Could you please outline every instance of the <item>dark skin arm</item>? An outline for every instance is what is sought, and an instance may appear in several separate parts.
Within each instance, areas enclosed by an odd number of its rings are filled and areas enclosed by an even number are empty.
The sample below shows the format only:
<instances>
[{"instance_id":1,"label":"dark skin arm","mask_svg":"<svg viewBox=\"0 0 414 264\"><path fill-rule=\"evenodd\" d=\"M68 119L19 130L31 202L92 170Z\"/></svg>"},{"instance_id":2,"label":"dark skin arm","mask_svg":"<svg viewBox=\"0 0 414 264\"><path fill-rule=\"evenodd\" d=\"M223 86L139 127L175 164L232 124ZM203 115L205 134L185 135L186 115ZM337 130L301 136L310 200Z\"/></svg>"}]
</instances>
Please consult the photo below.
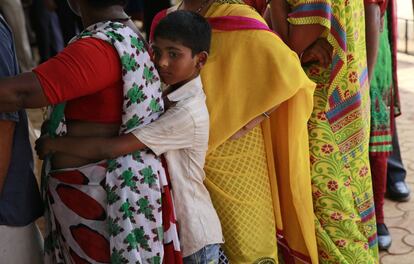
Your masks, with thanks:
<instances>
[{"instance_id":1,"label":"dark skin arm","mask_svg":"<svg viewBox=\"0 0 414 264\"><path fill-rule=\"evenodd\" d=\"M49 105L49 103L46 98L44 94L41 86L35 74L31 72L28 72L12 77L0 79L0 112L11 112L26 108L36 108L43 107Z\"/></svg>"},{"instance_id":2,"label":"dark skin arm","mask_svg":"<svg viewBox=\"0 0 414 264\"><path fill-rule=\"evenodd\" d=\"M286 0L272 0L270 3L270 10L269 10L272 22L272 27L282 38L289 47L299 55L300 55L309 47L319 38L326 28L321 25L317 24L307 25L292 25L287 21L288 13L291 11Z\"/></svg>"},{"instance_id":3,"label":"dark skin arm","mask_svg":"<svg viewBox=\"0 0 414 264\"><path fill-rule=\"evenodd\" d=\"M7 176L8 171L11 159L13 139L14 136L15 122L9 121L0 121L0 195L2 192L5 180Z\"/></svg>"},{"instance_id":4,"label":"dark skin arm","mask_svg":"<svg viewBox=\"0 0 414 264\"><path fill-rule=\"evenodd\" d=\"M381 22L380 12L380 8L378 4L365 4L365 12L366 34L366 43L367 57L367 61L369 80L371 80L376 63L379 45L379 41Z\"/></svg>"},{"instance_id":5,"label":"dark skin arm","mask_svg":"<svg viewBox=\"0 0 414 264\"><path fill-rule=\"evenodd\" d=\"M42 137L37 140L35 148L40 159L44 159L46 155L58 152L82 158L93 160L102 160L115 158L124 155L146 148L146 145L136 138L133 134L129 133L129 134L113 137L68 137L70 136L56 138Z\"/></svg>"}]
</instances>

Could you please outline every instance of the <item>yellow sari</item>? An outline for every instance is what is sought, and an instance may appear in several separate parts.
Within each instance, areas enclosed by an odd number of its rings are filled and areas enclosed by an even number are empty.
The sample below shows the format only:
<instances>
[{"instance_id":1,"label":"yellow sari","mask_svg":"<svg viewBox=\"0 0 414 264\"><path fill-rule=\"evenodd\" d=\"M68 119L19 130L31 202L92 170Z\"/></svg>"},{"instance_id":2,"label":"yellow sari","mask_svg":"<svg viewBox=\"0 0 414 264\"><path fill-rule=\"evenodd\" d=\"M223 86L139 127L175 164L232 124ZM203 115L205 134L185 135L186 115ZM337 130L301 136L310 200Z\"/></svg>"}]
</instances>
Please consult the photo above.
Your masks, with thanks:
<instances>
[{"instance_id":1,"label":"yellow sari","mask_svg":"<svg viewBox=\"0 0 414 264\"><path fill-rule=\"evenodd\" d=\"M283 251L284 260L288 263L318 263L313 210L312 204L307 123L313 108L312 98L315 85L307 77L303 71L296 55L274 33L264 30L236 30L232 31L218 30L213 28L213 36L210 57L201 74L209 108L211 125L209 148L205 169L207 178L205 182L222 223L225 240L224 249L230 263L278 263L277 242ZM220 1L216 1L210 8L206 15L208 19L219 17L233 16L249 18L265 23L261 17L248 6ZM280 105L271 117L242 138L234 141L228 139L251 120L277 105Z\"/></svg>"}]
</instances>

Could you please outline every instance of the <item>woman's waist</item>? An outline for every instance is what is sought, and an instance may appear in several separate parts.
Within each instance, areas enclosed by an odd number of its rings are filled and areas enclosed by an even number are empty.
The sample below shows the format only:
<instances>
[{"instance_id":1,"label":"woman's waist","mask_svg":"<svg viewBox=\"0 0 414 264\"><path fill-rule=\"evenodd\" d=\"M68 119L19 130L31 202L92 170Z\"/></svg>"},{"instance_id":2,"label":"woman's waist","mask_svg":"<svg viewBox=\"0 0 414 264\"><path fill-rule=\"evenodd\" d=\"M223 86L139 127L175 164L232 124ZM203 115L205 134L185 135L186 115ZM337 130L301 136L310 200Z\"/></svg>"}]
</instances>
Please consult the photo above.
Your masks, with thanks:
<instances>
[{"instance_id":1,"label":"woman's waist","mask_svg":"<svg viewBox=\"0 0 414 264\"><path fill-rule=\"evenodd\" d=\"M59 183L71 184L80 185L100 185L105 178L107 167L107 163L104 159L104 161L100 161L86 164L86 165L70 167L68 168L57 168L50 170L49 175L50 179Z\"/></svg>"},{"instance_id":2,"label":"woman's waist","mask_svg":"<svg viewBox=\"0 0 414 264\"><path fill-rule=\"evenodd\" d=\"M67 120L66 123L67 131L66 135L74 137L108 137L117 136L119 132L120 123L113 123L93 122L77 120Z\"/></svg>"},{"instance_id":3,"label":"woman's waist","mask_svg":"<svg viewBox=\"0 0 414 264\"><path fill-rule=\"evenodd\" d=\"M67 120L66 127L67 125L67 132L64 136L73 137L111 137L119 135L118 134L120 124L114 124L102 123L90 122L74 120ZM53 155L51 160L51 164L53 169L58 169L75 168L87 165L88 164L97 162L100 160L95 160L87 159L70 155L63 153L58 152ZM70 148L73 146L68 146L66 147Z\"/></svg>"},{"instance_id":4,"label":"woman's waist","mask_svg":"<svg viewBox=\"0 0 414 264\"><path fill-rule=\"evenodd\" d=\"M90 165L91 164L99 163L101 161L97 160L93 160L81 158L69 155L62 153L55 153L51 159L51 167L53 171L57 171L69 169L74 169Z\"/></svg>"}]
</instances>

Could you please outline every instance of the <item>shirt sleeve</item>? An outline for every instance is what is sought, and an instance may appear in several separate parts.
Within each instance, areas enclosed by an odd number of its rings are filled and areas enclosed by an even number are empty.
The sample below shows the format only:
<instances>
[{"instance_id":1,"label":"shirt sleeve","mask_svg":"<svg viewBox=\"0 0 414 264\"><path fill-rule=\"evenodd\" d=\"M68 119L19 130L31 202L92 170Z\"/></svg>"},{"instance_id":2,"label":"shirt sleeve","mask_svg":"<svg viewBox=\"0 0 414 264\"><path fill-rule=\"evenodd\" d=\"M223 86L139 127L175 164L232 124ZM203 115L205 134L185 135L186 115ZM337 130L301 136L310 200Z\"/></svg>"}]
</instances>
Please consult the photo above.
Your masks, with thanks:
<instances>
[{"instance_id":1,"label":"shirt sleeve","mask_svg":"<svg viewBox=\"0 0 414 264\"><path fill-rule=\"evenodd\" d=\"M71 44L56 56L50 59L33 70L39 80L46 97L51 104L55 104L84 96L96 93L108 87L113 85L122 78L121 71L121 65L119 57L115 48L105 41L94 38L86 38L77 41Z\"/></svg>"},{"instance_id":2,"label":"shirt sleeve","mask_svg":"<svg viewBox=\"0 0 414 264\"><path fill-rule=\"evenodd\" d=\"M189 148L193 146L195 127L194 121L190 113L184 108L173 107L168 110L157 120L141 128L135 130L131 133L136 137L157 155L160 155L168 151Z\"/></svg>"},{"instance_id":3,"label":"shirt sleeve","mask_svg":"<svg viewBox=\"0 0 414 264\"><path fill-rule=\"evenodd\" d=\"M12 112L8 113L0 113L0 121L12 121L18 123L20 119L19 118L18 112Z\"/></svg>"}]
</instances>

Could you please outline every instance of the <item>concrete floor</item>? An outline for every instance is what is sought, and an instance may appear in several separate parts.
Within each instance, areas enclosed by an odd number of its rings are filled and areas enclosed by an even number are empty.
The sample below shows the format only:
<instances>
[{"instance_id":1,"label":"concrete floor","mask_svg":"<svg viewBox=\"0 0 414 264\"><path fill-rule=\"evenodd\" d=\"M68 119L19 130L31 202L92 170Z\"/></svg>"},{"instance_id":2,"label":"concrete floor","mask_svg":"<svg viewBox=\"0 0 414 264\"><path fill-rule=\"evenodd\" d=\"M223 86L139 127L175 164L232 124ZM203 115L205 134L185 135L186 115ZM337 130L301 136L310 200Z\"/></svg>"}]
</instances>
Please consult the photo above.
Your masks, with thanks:
<instances>
[{"instance_id":1,"label":"concrete floor","mask_svg":"<svg viewBox=\"0 0 414 264\"><path fill-rule=\"evenodd\" d=\"M410 202L400 203L386 200L384 211L386 217L385 221L388 226L393 239L393 243L390 249L386 252L381 252L381 264L414 264L414 197ZM398 72L399 76L400 96L402 103L402 116L397 118L397 124L401 150L405 166L407 170L407 181L413 191L414 189L414 57L401 54L399 54L399 68Z\"/></svg>"}]
</instances>

